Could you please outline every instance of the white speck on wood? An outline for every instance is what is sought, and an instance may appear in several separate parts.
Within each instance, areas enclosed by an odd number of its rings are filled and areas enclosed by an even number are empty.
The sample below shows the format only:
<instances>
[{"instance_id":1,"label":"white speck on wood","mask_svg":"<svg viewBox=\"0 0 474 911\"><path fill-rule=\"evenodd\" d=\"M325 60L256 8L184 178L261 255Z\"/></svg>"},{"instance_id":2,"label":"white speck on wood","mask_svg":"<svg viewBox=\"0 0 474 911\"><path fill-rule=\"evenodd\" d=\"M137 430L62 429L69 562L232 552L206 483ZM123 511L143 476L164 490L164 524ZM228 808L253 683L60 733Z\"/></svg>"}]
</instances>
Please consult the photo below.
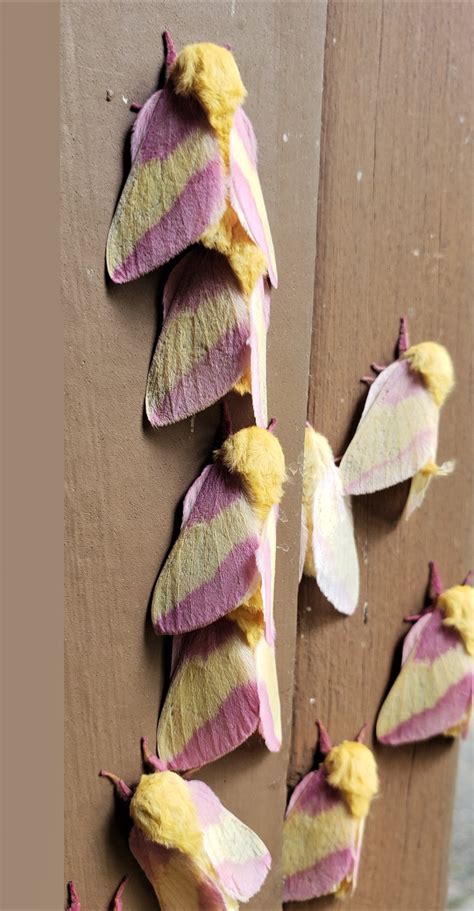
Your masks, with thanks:
<instances>
[{"instance_id":1,"label":"white speck on wood","mask_svg":"<svg viewBox=\"0 0 474 911\"><path fill-rule=\"evenodd\" d=\"M356 176L358 182L360 183L362 180L363 176L363 172L362 170L358 170Z\"/></svg>"},{"instance_id":2,"label":"white speck on wood","mask_svg":"<svg viewBox=\"0 0 474 911\"><path fill-rule=\"evenodd\" d=\"M464 124L466 119L465 115L459 115L458 119L460 124Z\"/></svg>"},{"instance_id":3,"label":"white speck on wood","mask_svg":"<svg viewBox=\"0 0 474 911\"><path fill-rule=\"evenodd\" d=\"M412 250L412 254L416 257L419 257L420 255L420 249L418 248L416 248Z\"/></svg>"},{"instance_id":4,"label":"white speck on wood","mask_svg":"<svg viewBox=\"0 0 474 911\"><path fill-rule=\"evenodd\" d=\"M122 95L122 100L125 105L128 105L129 101L127 97L124 95Z\"/></svg>"},{"instance_id":5,"label":"white speck on wood","mask_svg":"<svg viewBox=\"0 0 474 911\"><path fill-rule=\"evenodd\" d=\"M334 37L332 39L333 46L335 46L337 43L337 39L338 38Z\"/></svg>"},{"instance_id":6,"label":"white speck on wood","mask_svg":"<svg viewBox=\"0 0 474 911\"><path fill-rule=\"evenodd\" d=\"M307 612L311 612L312 611L312 607L309 605L307 606L305 607L307 608L305 608Z\"/></svg>"},{"instance_id":7,"label":"white speck on wood","mask_svg":"<svg viewBox=\"0 0 474 911\"><path fill-rule=\"evenodd\" d=\"M288 134L287 133L283 133L283 142L286 143L288 142L289 138Z\"/></svg>"},{"instance_id":8,"label":"white speck on wood","mask_svg":"<svg viewBox=\"0 0 474 911\"><path fill-rule=\"evenodd\" d=\"M235 16L236 8L236 0L231 0L231 17L233 17Z\"/></svg>"},{"instance_id":9,"label":"white speck on wood","mask_svg":"<svg viewBox=\"0 0 474 911\"><path fill-rule=\"evenodd\" d=\"M314 705L316 703L316 699L314 697L310 697L309 701L310 705Z\"/></svg>"}]
</instances>

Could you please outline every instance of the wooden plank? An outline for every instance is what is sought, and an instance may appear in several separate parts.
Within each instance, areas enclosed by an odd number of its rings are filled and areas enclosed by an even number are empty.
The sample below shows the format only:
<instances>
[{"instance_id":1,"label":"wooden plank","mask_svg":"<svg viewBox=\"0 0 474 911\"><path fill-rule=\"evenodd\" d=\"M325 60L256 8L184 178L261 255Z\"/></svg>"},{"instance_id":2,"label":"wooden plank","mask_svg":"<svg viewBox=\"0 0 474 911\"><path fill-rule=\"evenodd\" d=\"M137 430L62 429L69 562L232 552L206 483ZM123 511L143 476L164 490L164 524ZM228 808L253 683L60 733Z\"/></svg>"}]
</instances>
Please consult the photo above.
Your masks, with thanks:
<instances>
[{"instance_id":1,"label":"wooden plank","mask_svg":"<svg viewBox=\"0 0 474 911\"><path fill-rule=\"evenodd\" d=\"M355 519L362 574L360 607L352 619L338 617L309 580L300 588L293 740L289 779L292 784L311 767L317 717L327 724L334 740L353 736L364 719L373 724L391 673L395 650L406 630L402 617L421 608L430 558L439 560L447 585L461 580L471 559L472 455L470 367L472 346L471 273L472 182L471 178L472 72L471 65L472 5L460 2L332 2L328 6L317 258L308 418L328 437L336 453L342 452L366 395L358 382L372 361L392 360L400 313L409 313L413 341L436 339L448 346L455 362L458 384L442 415L439 458L457 457L456 474L433 484L423 508L407 523L398 519L408 490L404 487L355 501ZM453 786L458 749L451 742L439 740L412 747L377 749L382 789L368 823L358 890L345 906L358 911L411 911L444 909ZM305 904L304 908L333 909L332 898Z\"/></svg>"},{"instance_id":2,"label":"wooden plank","mask_svg":"<svg viewBox=\"0 0 474 911\"><path fill-rule=\"evenodd\" d=\"M125 906L143 911L157 904L126 846L126 823L113 809L112 789L96 775L105 766L133 783L140 775L139 737L146 733L152 743L164 677L162 645L150 630L146 607L158 569L170 545L176 506L210 452L219 416L218 408L161 432L152 432L142 419L144 388L157 325L157 278L153 275L126 286L112 288L104 284L104 248L108 227L122 179L122 147L133 120L125 100L143 101L154 89L162 58L161 31L167 26L179 46L200 39L232 44L249 96L246 104L259 140L260 173L275 241L282 286L273 298L269 351L269 409L279 418L278 433L291 468L279 539L276 598L277 652L283 708L285 740L281 754L270 756L260 744L251 744L201 772L227 806L258 831L273 852L273 870L263 891L247 908L262 911L280 908L280 855L290 728L296 612L301 458L310 346L319 161L318 151L326 4L263 2L97 3L68 2L62 3L63 163L63 287L66 333L66 874L77 881L84 909L104 909L120 876L130 873ZM241 424L250 414L234 403L235 417ZM311 90L295 91L304 75Z\"/></svg>"}]
</instances>

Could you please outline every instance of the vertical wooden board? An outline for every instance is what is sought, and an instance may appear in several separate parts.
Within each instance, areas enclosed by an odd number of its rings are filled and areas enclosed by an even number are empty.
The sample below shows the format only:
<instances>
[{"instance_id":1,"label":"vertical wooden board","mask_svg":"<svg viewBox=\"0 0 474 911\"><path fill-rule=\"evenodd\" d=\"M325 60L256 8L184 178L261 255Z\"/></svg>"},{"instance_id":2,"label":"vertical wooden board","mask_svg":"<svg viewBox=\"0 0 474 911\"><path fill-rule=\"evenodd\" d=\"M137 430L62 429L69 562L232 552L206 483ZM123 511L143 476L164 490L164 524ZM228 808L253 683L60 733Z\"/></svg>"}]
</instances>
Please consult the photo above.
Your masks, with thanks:
<instances>
[{"instance_id":1,"label":"vertical wooden board","mask_svg":"<svg viewBox=\"0 0 474 911\"><path fill-rule=\"evenodd\" d=\"M84 909L104 909L120 876L130 873L125 906L145 911L157 904L126 846L126 822L116 810L110 786L96 775L103 766L135 783L140 773L139 737L146 733L152 743L165 674L162 644L151 632L147 607L155 577L171 542L176 506L209 454L219 417L218 408L176 426L152 433L143 418L143 395L157 328L159 304L158 283L155 274L127 286L111 287L104 279L104 251L107 232L123 177L124 144L134 116L129 112L130 100L141 102L154 90L163 59L161 33L167 26L179 47L198 39L231 43L249 93L246 108L252 118L259 144L260 173L276 247L281 283L273 298L269 350L269 403L290 468L278 537L276 602L277 654L283 713L284 747L278 756L253 743L201 772L226 805L262 835L274 855L274 866L265 888L247 908L271 911L280 907L280 848L290 727L296 614L301 459L310 346L319 158L320 110L326 3L230 2L62 3L62 266L66 340L66 877L76 879ZM248 402L235 410L239 423L250 417Z\"/></svg>"},{"instance_id":2,"label":"vertical wooden board","mask_svg":"<svg viewBox=\"0 0 474 911\"><path fill-rule=\"evenodd\" d=\"M399 518L408 486L354 500L354 511L361 570L361 592L358 610L350 620L338 616L308 579L300 587L293 739L289 778L293 785L311 766L316 737L315 720L320 717L328 726L334 741L353 736L365 719L373 726L393 668L396 649L407 629L402 617L421 609L430 559L438 559L447 586L462 580L471 561L472 455L470 364L472 351L471 268L472 184L470 167L472 126L472 7L460 2L329 2L326 41L317 258L308 417L329 439L336 454L343 452L367 394L359 382L373 360L388 363L393 357L400 314L409 313L412 341L439 340L451 350L457 372L457 387L441 414L439 460L457 458L456 474L434 482L421 509L407 523ZM451 742L440 739L420 745L395 749L376 747L382 790L368 821L358 889L346 905L358 911L411 911L444 909L448 850L457 749ZM290 907L333 908L333 898Z\"/></svg>"}]
</instances>

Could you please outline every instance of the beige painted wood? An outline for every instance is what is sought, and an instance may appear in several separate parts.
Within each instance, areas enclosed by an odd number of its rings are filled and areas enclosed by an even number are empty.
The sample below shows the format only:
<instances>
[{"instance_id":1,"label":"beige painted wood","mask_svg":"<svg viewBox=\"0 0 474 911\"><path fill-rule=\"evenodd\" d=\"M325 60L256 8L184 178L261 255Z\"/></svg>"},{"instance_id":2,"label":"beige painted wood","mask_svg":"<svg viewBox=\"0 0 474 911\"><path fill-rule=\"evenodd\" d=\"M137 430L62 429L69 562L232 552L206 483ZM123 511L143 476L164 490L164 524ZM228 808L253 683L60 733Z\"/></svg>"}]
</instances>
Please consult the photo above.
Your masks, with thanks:
<instances>
[{"instance_id":1,"label":"beige painted wood","mask_svg":"<svg viewBox=\"0 0 474 911\"><path fill-rule=\"evenodd\" d=\"M126 820L115 808L111 787L96 774L104 766L134 783L141 772L139 737L146 733L152 743L165 675L162 644L150 630L147 605L156 575L171 542L176 507L209 454L219 417L218 408L172 428L153 433L143 420L143 400L147 370L157 330L159 299L156 275L116 289L104 283L104 242L123 177L123 146L133 119L127 104L132 100L143 102L154 89L163 58L160 33L167 26L179 46L197 40L231 42L249 94L247 105L259 142L260 173L276 247L282 285L274 295L269 343L269 400L291 471L279 527L276 597L277 650L285 740L280 755L270 755L256 742L202 772L224 803L264 838L275 859L272 873L260 895L246 907L255 911L272 911L280 907L280 853L290 730L296 612L301 457L310 345L315 246L325 3L239 2L66 2L62 4L62 266L66 332L66 697L66 875L76 880L84 911L104 910L121 875L130 874L124 907L140 911L157 907L151 890L127 849ZM248 420L251 411L232 403L237 422Z\"/></svg>"},{"instance_id":2,"label":"beige painted wood","mask_svg":"<svg viewBox=\"0 0 474 911\"><path fill-rule=\"evenodd\" d=\"M358 381L372 362L392 360L400 313L409 314L413 341L438 339L452 351L459 383L442 414L439 457L458 459L454 476L433 483L424 506L407 524L399 519L407 491L407 486L355 501L355 519L362 575L360 606L353 619L341 619L308 580L300 589L292 754L289 777L292 784L311 767L317 717L325 721L335 741L352 736L366 719L372 726L389 680L397 647L406 631L403 616L421 609L430 559L438 559L447 585L460 581L472 560L472 388L469 381L472 356L472 64L472 7L470 3L446 2L333 2L328 7L314 315L308 417L328 437L336 453L342 453L354 418L359 416L366 393ZM411 747L377 749L382 789L368 822L358 890L345 907L362 911L441 911L445 906L448 850L457 749L451 742L439 740ZM335 907L332 899L322 899L296 907L321 910Z\"/></svg>"}]
</instances>

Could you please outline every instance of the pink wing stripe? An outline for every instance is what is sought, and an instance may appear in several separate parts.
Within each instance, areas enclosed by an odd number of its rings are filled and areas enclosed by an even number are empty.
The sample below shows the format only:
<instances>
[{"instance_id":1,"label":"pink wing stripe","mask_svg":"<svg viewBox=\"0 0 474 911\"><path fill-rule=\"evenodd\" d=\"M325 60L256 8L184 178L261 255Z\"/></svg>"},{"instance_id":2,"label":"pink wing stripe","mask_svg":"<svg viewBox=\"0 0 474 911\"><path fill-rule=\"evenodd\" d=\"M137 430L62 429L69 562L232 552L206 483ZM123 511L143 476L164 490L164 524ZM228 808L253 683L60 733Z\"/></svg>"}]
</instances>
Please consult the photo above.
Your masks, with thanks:
<instances>
[{"instance_id":1,"label":"pink wing stripe","mask_svg":"<svg viewBox=\"0 0 474 911\"><path fill-rule=\"evenodd\" d=\"M206 477L195 499L192 511L187 519L186 526L190 527L196 524L208 523L243 496L241 483L238 478L217 465L213 464L206 469Z\"/></svg>"},{"instance_id":2,"label":"pink wing stripe","mask_svg":"<svg viewBox=\"0 0 474 911\"><path fill-rule=\"evenodd\" d=\"M209 474L213 472L215 469L213 465L207 465L188 490L184 498L181 527L182 530L189 521L197 500L199 494Z\"/></svg>"},{"instance_id":3,"label":"pink wing stripe","mask_svg":"<svg viewBox=\"0 0 474 911\"><path fill-rule=\"evenodd\" d=\"M431 615L427 613L427 614L416 621L407 634L403 642L401 666L403 667L408 658L414 650L417 643L425 627L427 626L431 619Z\"/></svg>"},{"instance_id":4,"label":"pink wing stripe","mask_svg":"<svg viewBox=\"0 0 474 911\"><path fill-rule=\"evenodd\" d=\"M405 459L410 452L419 450L419 456L418 458L419 468L431 457L437 444L437 432L429 429L420 432L413 437L409 446L405 450L398 452L396 458L392 457L366 471L358 478L350 484L344 485L344 494L361 494L371 492L377 490L378 476L388 464L392 466L398 465L402 466ZM405 479L412 476L405 471ZM382 480L385 481L385 475Z\"/></svg>"},{"instance_id":5,"label":"pink wing stripe","mask_svg":"<svg viewBox=\"0 0 474 911\"><path fill-rule=\"evenodd\" d=\"M352 874L355 863L355 855L349 847L332 853L306 870L293 874L285 879L283 889L283 901L302 901L333 893L344 878Z\"/></svg>"},{"instance_id":6,"label":"pink wing stripe","mask_svg":"<svg viewBox=\"0 0 474 911\"><path fill-rule=\"evenodd\" d=\"M139 132L143 141L137 150L139 163L143 164L155 159L164 160L172 154L184 140L198 130L209 134L211 130L204 112L194 100L176 95L167 86L160 92L155 93L146 103L137 116L136 126L140 118L147 119L147 124L143 126L139 122ZM151 113L146 110L148 104L155 96L159 96Z\"/></svg>"},{"instance_id":7,"label":"pink wing stripe","mask_svg":"<svg viewBox=\"0 0 474 911\"><path fill-rule=\"evenodd\" d=\"M148 98L141 109L138 113L132 129L131 138L131 159L132 165L140 149L141 144L148 129L153 119L155 108L158 103L162 91L157 91Z\"/></svg>"},{"instance_id":8,"label":"pink wing stripe","mask_svg":"<svg viewBox=\"0 0 474 911\"><path fill-rule=\"evenodd\" d=\"M242 863L227 860L216 866L216 870L221 881L223 888L232 895L240 895L241 900L245 901L257 893L265 880L271 865L271 855L268 853L260 857L254 858Z\"/></svg>"},{"instance_id":9,"label":"pink wing stripe","mask_svg":"<svg viewBox=\"0 0 474 911\"><path fill-rule=\"evenodd\" d=\"M245 178L236 162L232 159L231 163L232 181L232 193L238 201L237 208L242 210L247 223L244 228L250 231L250 235L260 248L266 257L271 283L276 289L278 282L278 276L273 266L265 235L265 231L250 188ZM239 109L235 115L233 128L238 134L246 151L249 161L257 173L257 151L254 131L249 119L243 110Z\"/></svg>"},{"instance_id":10,"label":"pink wing stripe","mask_svg":"<svg viewBox=\"0 0 474 911\"><path fill-rule=\"evenodd\" d=\"M435 706L413 716L386 734L378 737L379 741L393 746L416 741L421 741L440 734L457 724L461 722L472 702L473 679L472 674L466 674L462 680L450 687L438 701Z\"/></svg>"},{"instance_id":11,"label":"pink wing stripe","mask_svg":"<svg viewBox=\"0 0 474 911\"><path fill-rule=\"evenodd\" d=\"M188 633L178 637L173 637L173 641L177 638L182 640L180 651L183 646L182 657L182 662L188 664L194 659L205 661L215 650L219 649L227 642L235 637L235 626L232 622L221 620L223 621L213 623L207 627Z\"/></svg>"},{"instance_id":12,"label":"pink wing stripe","mask_svg":"<svg viewBox=\"0 0 474 911\"><path fill-rule=\"evenodd\" d=\"M256 682L250 682L234 688L230 695L222 704L217 714L195 732L184 749L168 762L168 768L175 771L182 771L200 767L225 755L247 740L257 729L259 717L259 700Z\"/></svg>"},{"instance_id":13,"label":"pink wing stripe","mask_svg":"<svg viewBox=\"0 0 474 911\"><path fill-rule=\"evenodd\" d=\"M270 255L263 228L253 195L247 182L238 165L233 161L232 168L232 180L233 188L240 203L248 223L253 238L264 254L269 272L270 279L273 286L277 288L278 278L272 267Z\"/></svg>"},{"instance_id":14,"label":"pink wing stripe","mask_svg":"<svg viewBox=\"0 0 474 911\"><path fill-rule=\"evenodd\" d=\"M311 772L302 780L294 791L288 807L287 816L292 809L296 812L303 812L313 816L317 816L321 813L331 809L342 802L342 799L339 791L328 784L324 768L317 771Z\"/></svg>"},{"instance_id":15,"label":"pink wing stripe","mask_svg":"<svg viewBox=\"0 0 474 911\"><path fill-rule=\"evenodd\" d=\"M183 256L178 263L172 270L166 282L163 294L163 302L164 318L168 317L173 318L179 313L190 312L196 312L202 303L223 291L231 301L239 299L246 308L240 287L234 274L226 258L221 254L207 249L201 246L196 246Z\"/></svg>"},{"instance_id":16,"label":"pink wing stripe","mask_svg":"<svg viewBox=\"0 0 474 911\"><path fill-rule=\"evenodd\" d=\"M421 394L428 394L420 374L412 371L407 360L396 361L397 369L392 372L398 373L395 382L392 375L391 382L385 382L377 395L377 401L379 405L395 406L404 400L414 395ZM383 371L380 378L383 378L385 371Z\"/></svg>"},{"instance_id":17,"label":"pink wing stripe","mask_svg":"<svg viewBox=\"0 0 474 911\"><path fill-rule=\"evenodd\" d=\"M264 680L260 678L257 681L259 701L259 722L258 729L265 742L266 745L270 752L278 752L281 747L281 740L275 731L273 715L271 709L268 693Z\"/></svg>"},{"instance_id":18,"label":"pink wing stripe","mask_svg":"<svg viewBox=\"0 0 474 911\"><path fill-rule=\"evenodd\" d=\"M210 161L206 167L192 176L181 195L177 198L171 209L162 217L160 221L142 236L134 249L122 264L115 269L112 278L115 283L123 283L138 277L162 265L190 245L196 242L208 226L219 216L222 200L222 180L221 163L218 158ZM207 198L207 206L203 207L202 198Z\"/></svg>"},{"instance_id":19,"label":"pink wing stripe","mask_svg":"<svg viewBox=\"0 0 474 911\"><path fill-rule=\"evenodd\" d=\"M159 405L147 406L147 415L153 427L164 426L184 419L210 406L228 393L240 378L245 370L248 359L247 343L248 339L248 327L240 324L220 337L219 341L206 354L204 360L198 363L191 371L181 378L161 400Z\"/></svg>"},{"instance_id":20,"label":"pink wing stripe","mask_svg":"<svg viewBox=\"0 0 474 911\"><path fill-rule=\"evenodd\" d=\"M224 810L223 806L215 794L204 782L197 780L192 780L187 783L197 810L199 824L202 830L218 823Z\"/></svg>"},{"instance_id":21,"label":"pink wing stripe","mask_svg":"<svg viewBox=\"0 0 474 911\"><path fill-rule=\"evenodd\" d=\"M257 573L255 554L259 541L255 535L233 548L220 565L214 577L201 585L159 618L155 628L158 633L169 635L191 631L205 626L234 609L244 598L253 584Z\"/></svg>"},{"instance_id":22,"label":"pink wing stripe","mask_svg":"<svg viewBox=\"0 0 474 911\"><path fill-rule=\"evenodd\" d=\"M421 633L418 637L413 657L415 661L433 661L441 655L460 645L460 636L455 629L447 627L443 623L443 613L439 610L434 610L429 616L429 621L422 629Z\"/></svg>"}]
</instances>

